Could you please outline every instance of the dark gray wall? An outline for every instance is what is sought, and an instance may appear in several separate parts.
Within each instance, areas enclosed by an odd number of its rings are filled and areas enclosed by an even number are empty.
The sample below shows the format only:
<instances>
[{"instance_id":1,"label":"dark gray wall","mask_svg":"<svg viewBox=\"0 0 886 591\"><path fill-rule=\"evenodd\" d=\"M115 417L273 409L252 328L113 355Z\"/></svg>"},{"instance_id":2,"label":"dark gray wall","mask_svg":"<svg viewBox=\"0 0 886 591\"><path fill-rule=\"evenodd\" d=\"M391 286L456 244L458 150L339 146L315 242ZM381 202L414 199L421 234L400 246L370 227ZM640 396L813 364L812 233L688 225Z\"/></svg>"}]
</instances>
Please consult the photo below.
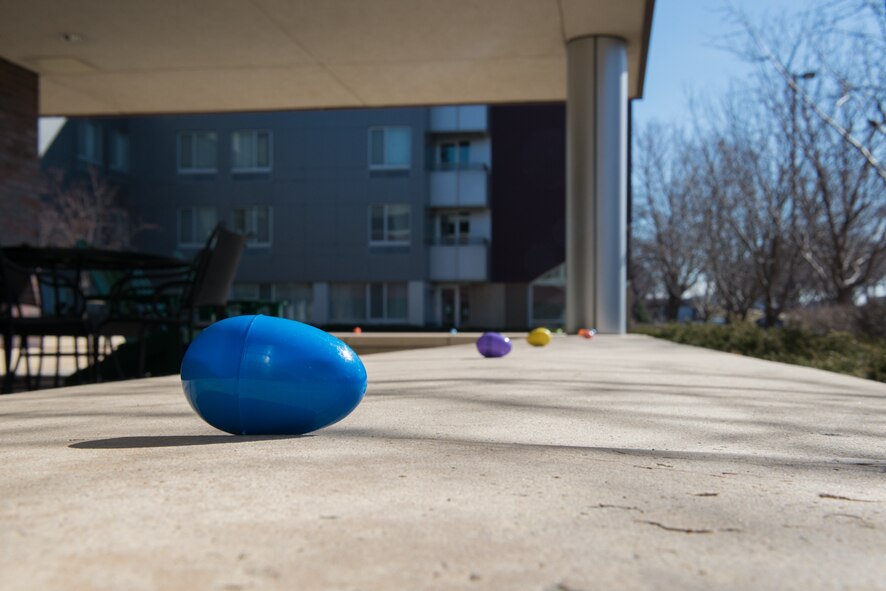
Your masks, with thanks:
<instances>
[{"instance_id":1,"label":"dark gray wall","mask_svg":"<svg viewBox=\"0 0 886 591\"><path fill-rule=\"evenodd\" d=\"M129 119L132 184L127 194L135 217L159 229L144 232L135 240L138 248L166 255L177 250L176 211L181 206L217 206L220 219L232 224L232 209L250 205L270 205L273 209L273 242L271 248L247 248L238 276L239 281L394 281L426 279L427 273L425 206L427 179L424 167L425 139L428 116L427 109L383 109L307 112L172 116ZM407 172L372 172L368 165L368 128L389 125L412 127L412 169ZM411 248L369 248L369 205L376 203L408 203L412 205ZM231 132L243 129L265 129L273 131L272 173L240 175L231 173ZM177 172L177 132L209 129L218 133L218 173L209 175L182 175ZM189 257L194 249L180 250Z\"/></svg>"},{"instance_id":2,"label":"dark gray wall","mask_svg":"<svg viewBox=\"0 0 886 591\"><path fill-rule=\"evenodd\" d=\"M491 280L497 282L530 282L565 260L565 194L566 146L565 104L559 103L532 105L501 105L489 107L489 116L493 148L491 190L492 219Z\"/></svg>"}]
</instances>

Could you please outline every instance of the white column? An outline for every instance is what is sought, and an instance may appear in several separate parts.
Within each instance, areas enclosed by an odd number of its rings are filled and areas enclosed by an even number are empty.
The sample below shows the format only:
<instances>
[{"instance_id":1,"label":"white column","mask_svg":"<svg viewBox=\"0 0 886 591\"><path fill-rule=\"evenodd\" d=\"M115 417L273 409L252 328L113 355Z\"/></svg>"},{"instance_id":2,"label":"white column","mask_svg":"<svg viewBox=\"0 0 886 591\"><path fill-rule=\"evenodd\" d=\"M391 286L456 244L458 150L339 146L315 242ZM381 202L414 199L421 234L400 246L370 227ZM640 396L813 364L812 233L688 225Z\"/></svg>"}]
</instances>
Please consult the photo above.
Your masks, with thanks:
<instances>
[{"instance_id":1,"label":"white column","mask_svg":"<svg viewBox=\"0 0 886 591\"><path fill-rule=\"evenodd\" d=\"M626 332L626 275L627 123L627 63L625 42L617 37L591 36L571 40L567 44L567 241L566 256L567 272L566 329L571 332L583 327L595 328L602 333L620 334Z\"/></svg>"}]
</instances>

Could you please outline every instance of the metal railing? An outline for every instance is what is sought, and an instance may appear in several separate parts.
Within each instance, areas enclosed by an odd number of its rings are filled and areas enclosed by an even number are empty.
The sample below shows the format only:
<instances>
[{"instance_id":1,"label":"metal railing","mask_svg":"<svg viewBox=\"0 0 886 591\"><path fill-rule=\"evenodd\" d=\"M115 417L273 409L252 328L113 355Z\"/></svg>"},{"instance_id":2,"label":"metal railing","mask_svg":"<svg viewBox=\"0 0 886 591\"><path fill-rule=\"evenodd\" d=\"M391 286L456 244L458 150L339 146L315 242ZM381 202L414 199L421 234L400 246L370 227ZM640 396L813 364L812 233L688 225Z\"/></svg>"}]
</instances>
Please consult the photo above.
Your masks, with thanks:
<instances>
[{"instance_id":1,"label":"metal railing","mask_svg":"<svg viewBox=\"0 0 886 591\"><path fill-rule=\"evenodd\" d=\"M437 237L431 238L428 242L429 245L438 246L467 246L476 245L489 246L489 239L484 237L472 236L460 236L458 237Z\"/></svg>"},{"instance_id":2,"label":"metal railing","mask_svg":"<svg viewBox=\"0 0 886 591\"><path fill-rule=\"evenodd\" d=\"M432 162L428 164L428 170L433 172L452 171L488 171L488 165L480 162L456 162L450 163Z\"/></svg>"}]
</instances>

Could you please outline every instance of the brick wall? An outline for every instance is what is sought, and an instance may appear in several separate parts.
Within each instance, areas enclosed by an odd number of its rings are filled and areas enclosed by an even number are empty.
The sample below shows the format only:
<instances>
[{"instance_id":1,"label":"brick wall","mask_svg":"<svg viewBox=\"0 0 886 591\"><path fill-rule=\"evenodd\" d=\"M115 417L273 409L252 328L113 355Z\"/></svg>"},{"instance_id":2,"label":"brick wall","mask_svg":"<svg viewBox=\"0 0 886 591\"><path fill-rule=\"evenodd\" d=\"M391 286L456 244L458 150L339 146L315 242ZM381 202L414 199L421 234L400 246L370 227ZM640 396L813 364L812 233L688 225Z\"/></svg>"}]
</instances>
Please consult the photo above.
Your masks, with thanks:
<instances>
[{"instance_id":1,"label":"brick wall","mask_svg":"<svg viewBox=\"0 0 886 591\"><path fill-rule=\"evenodd\" d=\"M6 245L34 241L37 233L37 221L41 183L37 150L38 94L38 75L0 58L0 244Z\"/></svg>"}]
</instances>

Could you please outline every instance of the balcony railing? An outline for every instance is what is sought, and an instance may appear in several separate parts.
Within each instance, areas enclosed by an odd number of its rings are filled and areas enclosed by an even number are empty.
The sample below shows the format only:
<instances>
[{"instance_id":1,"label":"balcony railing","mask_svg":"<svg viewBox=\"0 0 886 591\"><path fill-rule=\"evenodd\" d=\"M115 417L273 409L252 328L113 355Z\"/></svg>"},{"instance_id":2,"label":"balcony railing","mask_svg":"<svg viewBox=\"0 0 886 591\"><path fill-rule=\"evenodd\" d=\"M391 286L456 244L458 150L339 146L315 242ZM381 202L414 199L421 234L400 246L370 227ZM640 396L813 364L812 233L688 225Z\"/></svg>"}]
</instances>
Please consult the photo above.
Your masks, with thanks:
<instances>
[{"instance_id":1,"label":"balcony railing","mask_svg":"<svg viewBox=\"0 0 886 591\"><path fill-rule=\"evenodd\" d=\"M488 174L484 164L472 164L453 163L451 164L438 164L430 171L430 206L435 207L488 207Z\"/></svg>"},{"instance_id":2,"label":"balcony railing","mask_svg":"<svg viewBox=\"0 0 886 591\"><path fill-rule=\"evenodd\" d=\"M427 243L432 246L443 246L466 245L488 245L489 239L484 237L476 236L446 236L442 237L434 237Z\"/></svg>"},{"instance_id":3,"label":"balcony railing","mask_svg":"<svg viewBox=\"0 0 886 591\"><path fill-rule=\"evenodd\" d=\"M427 165L430 171L487 171L488 167L487 164L480 162L449 162L445 163L441 162L433 162Z\"/></svg>"},{"instance_id":4,"label":"balcony railing","mask_svg":"<svg viewBox=\"0 0 886 591\"><path fill-rule=\"evenodd\" d=\"M488 130L487 115L487 107L483 105L467 105L463 106L431 107L429 130L433 133L484 133Z\"/></svg>"},{"instance_id":5,"label":"balcony railing","mask_svg":"<svg viewBox=\"0 0 886 591\"><path fill-rule=\"evenodd\" d=\"M430 250L430 280L435 281L488 281L488 248L485 241L477 243L445 245L447 244L431 245Z\"/></svg>"}]
</instances>

